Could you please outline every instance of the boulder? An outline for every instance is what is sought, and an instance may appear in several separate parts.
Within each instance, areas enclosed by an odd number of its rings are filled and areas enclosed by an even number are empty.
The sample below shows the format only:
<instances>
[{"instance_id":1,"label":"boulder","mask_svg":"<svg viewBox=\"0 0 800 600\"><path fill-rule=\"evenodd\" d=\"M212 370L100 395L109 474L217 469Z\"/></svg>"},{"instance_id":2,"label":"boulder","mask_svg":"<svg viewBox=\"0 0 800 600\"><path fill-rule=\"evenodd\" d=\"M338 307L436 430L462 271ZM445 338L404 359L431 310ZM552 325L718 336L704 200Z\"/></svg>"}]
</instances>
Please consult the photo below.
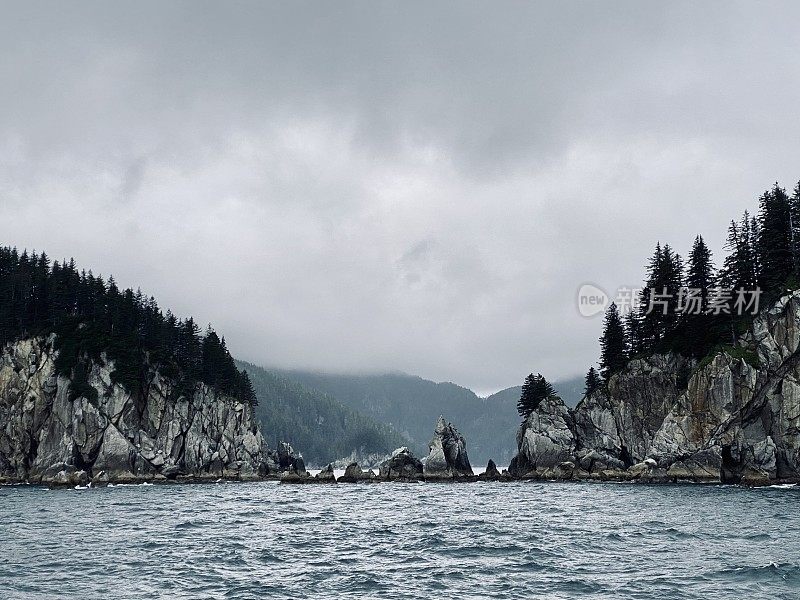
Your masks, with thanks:
<instances>
[{"instance_id":1,"label":"boulder","mask_svg":"<svg viewBox=\"0 0 800 600\"><path fill-rule=\"evenodd\" d=\"M569 461L565 461L553 468L553 478L561 480L567 480L572 479L576 472L577 471L576 466L573 462Z\"/></svg>"},{"instance_id":2,"label":"boulder","mask_svg":"<svg viewBox=\"0 0 800 600\"><path fill-rule=\"evenodd\" d=\"M424 476L426 480L442 480L474 475L467 455L465 439L451 423L446 423L441 414L437 422L433 438L429 446L429 453L424 464Z\"/></svg>"},{"instance_id":3,"label":"boulder","mask_svg":"<svg viewBox=\"0 0 800 600\"><path fill-rule=\"evenodd\" d=\"M365 481L371 481L375 479L375 475L370 469L366 472L363 471L357 462L351 462L347 466L343 475L337 480L342 483L355 483Z\"/></svg>"},{"instance_id":4,"label":"boulder","mask_svg":"<svg viewBox=\"0 0 800 600\"><path fill-rule=\"evenodd\" d=\"M420 460L414 456L412 452L406 447L402 447L395 450L391 455L380 467L380 478L384 480L419 480L423 479L423 466Z\"/></svg>"},{"instance_id":5,"label":"boulder","mask_svg":"<svg viewBox=\"0 0 800 600\"><path fill-rule=\"evenodd\" d=\"M756 486L763 486L771 484L771 479L770 475L767 471L753 467L746 467L743 472L740 481L741 485Z\"/></svg>"},{"instance_id":6,"label":"boulder","mask_svg":"<svg viewBox=\"0 0 800 600\"><path fill-rule=\"evenodd\" d=\"M291 445L286 442L279 442L277 448L276 455L277 453L277 466L280 471L294 470L298 470L296 466L297 459L298 457Z\"/></svg>"},{"instance_id":7,"label":"boulder","mask_svg":"<svg viewBox=\"0 0 800 600\"><path fill-rule=\"evenodd\" d=\"M41 482L52 487L64 487L87 486L89 482L89 478L88 474L85 470L77 469L74 465L59 464L53 465L44 473Z\"/></svg>"},{"instance_id":8,"label":"boulder","mask_svg":"<svg viewBox=\"0 0 800 600\"><path fill-rule=\"evenodd\" d=\"M325 468L320 471L315 477L318 482L325 483L335 483L337 482L332 464L328 464Z\"/></svg>"},{"instance_id":9,"label":"boulder","mask_svg":"<svg viewBox=\"0 0 800 600\"><path fill-rule=\"evenodd\" d=\"M109 477L105 471L99 471L93 476L92 481L92 487L104 487L108 485L109 481Z\"/></svg>"},{"instance_id":10,"label":"boulder","mask_svg":"<svg viewBox=\"0 0 800 600\"><path fill-rule=\"evenodd\" d=\"M485 471L479 475L479 480L496 481L502 480L507 477L500 473L494 461L490 459L487 464Z\"/></svg>"}]
</instances>

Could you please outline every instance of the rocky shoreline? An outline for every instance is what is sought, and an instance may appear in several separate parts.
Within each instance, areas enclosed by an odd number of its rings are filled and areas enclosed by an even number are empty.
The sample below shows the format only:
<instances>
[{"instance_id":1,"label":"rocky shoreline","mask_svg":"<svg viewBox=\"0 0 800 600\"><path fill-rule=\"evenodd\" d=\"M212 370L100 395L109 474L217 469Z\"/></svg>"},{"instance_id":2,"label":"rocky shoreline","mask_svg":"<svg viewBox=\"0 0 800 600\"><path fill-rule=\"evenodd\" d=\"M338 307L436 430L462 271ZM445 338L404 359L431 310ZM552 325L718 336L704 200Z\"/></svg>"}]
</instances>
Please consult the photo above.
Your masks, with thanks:
<instances>
[{"instance_id":1,"label":"rocky shoreline","mask_svg":"<svg viewBox=\"0 0 800 600\"><path fill-rule=\"evenodd\" d=\"M523 478L598 478L605 480L661 482L682 481L763 485L800 482L800 291L787 295L756 317L750 330L739 338L733 350L724 349L700 363L674 354L656 355L634 359L603 388L584 398L572 411L556 396L545 399L525 421L518 432L518 453L508 470L513 476Z\"/></svg>"},{"instance_id":2,"label":"rocky shoreline","mask_svg":"<svg viewBox=\"0 0 800 600\"><path fill-rule=\"evenodd\" d=\"M187 396L170 380L155 374L140 397L134 397L112 379L113 366L102 360L93 364L85 377L94 394L72 397L69 379L56 375L53 339L33 338L7 345L0 356L0 483L27 483L54 486L100 486L112 483L150 483L278 480L287 484L369 483L387 481L465 482L488 481L599 481L657 483L695 482L755 486L800 482L800 291L783 297L755 319L750 330L738 339L733 352L726 348L700 362L672 354L637 357L571 410L557 395L544 399L523 422L517 434L517 453L506 471L500 472L491 460L484 473L475 475L468 459L466 441L452 424L438 418L427 456L419 460L407 447L399 448L380 463L377 473L351 461L338 479L332 463L315 476L309 475L302 458L285 442L270 450L255 421L252 407L200 384Z\"/></svg>"}]
</instances>

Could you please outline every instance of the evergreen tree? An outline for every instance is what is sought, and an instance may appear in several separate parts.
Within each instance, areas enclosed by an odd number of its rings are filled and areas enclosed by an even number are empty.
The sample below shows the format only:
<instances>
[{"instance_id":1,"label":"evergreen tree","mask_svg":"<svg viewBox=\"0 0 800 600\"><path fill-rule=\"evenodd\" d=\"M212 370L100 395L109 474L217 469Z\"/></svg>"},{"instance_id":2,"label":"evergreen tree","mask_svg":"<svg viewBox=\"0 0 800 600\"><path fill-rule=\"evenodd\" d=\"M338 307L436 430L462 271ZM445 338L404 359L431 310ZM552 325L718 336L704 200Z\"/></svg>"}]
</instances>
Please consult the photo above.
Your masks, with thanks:
<instances>
[{"instance_id":1,"label":"evergreen tree","mask_svg":"<svg viewBox=\"0 0 800 600\"><path fill-rule=\"evenodd\" d=\"M697 235L695 239L692 249L689 255L689 261L686 280L686 284L688 288L699 290L700 304L700 312L705 313L707 308L709 291L713 284L715 275L711 252L705 243L701 235Z\"/></svg>"},{"instance_id":2,"label":"evergreen tree","mask_svg":"<svg viewBox=\"0 0 800 600\"><path fill-rule=\"evenodd\" d=\"M585 383L584 396L589 396L601 387L602 381L597 371L594 367L590 367L590 368L586 375L585 379Z\"/></svg>"},{"instance_id":3,"label":"evergreen tree","mask_svg":"<svg viewBox=\"0 0 800 600\"><path fill-rule=\"evenodd\" d=\"M689 255L686 283L691 295L687 294L683 302L683 331L677 333L684 338L681 349L694 356L704 356L708 350L709 329L713 319L707 312L709 304L709 295L715 281L715 273L711 252L699 234L695 239L692 249Z\"/></svg>"},{"instance_id":4,"label":"evergreen tree","mask_svg":"<svg viewBox=\"0 0 800 600\"><path fill-rule=\"evenodd\" d=\"M734 290L743 289L752 290L759 284L759 252L757 248L758 232L753 229L758 226L746 210L739 223L731 221L728 232L725 248L729 253L724 262L718 277L718 283L722 287Z\"/></svg>"},{"instance_id":5,"label":"evergreen tree","mask_svg":"<svg viewBox=\"0 0 800 600\"><path fill-rule=\"evenodd\" d=\"M776 183L772 189L764 193L760 199L760 207L758 220L759 228L757 243L757 250L761 269L759 284L766 294L775 296L784 290L794 272L793 214L791 201L783 188Z\"/></svg>"},{"instance_id":6,"label":"evergreen tree","mask_svg":"<svg viewBox=\"0 0 800 600\"><path fill-rule=\"evenodd\" d=\"M623 368L627 361L628 351L624 326L615 303L611 303L605 313L603 334L600 340L601 347L600 370L603 380L607 383L611 376Z\"/></svg>"},{"instance_id":7,"label":"evergreen tree","mask_svg":"<svg viewBox=\"0 0 800 600\"><path fill-rule=\"evenodd\" d=\"M649 351L655 350L676 328L679 318L678 306L680 290L683 286L683 263L681 257L667 244L663 246L657 244L655 251L648 265L647 276L640 306L639 325L638 331L642 345Z\"/></svg>"},{"instance_id":8,"label":"evergreen tree","mask_svg":"<svg viewBox=\"0 0 800 600\"><path fill-rule=\"evenodd\" d=\"M523 419L527 417L538 408L539 404L545 399L555 395L555 391L551 384L540 374L534 376L531 372L526 378L522 387L521 396L517 405L518 412Z\"/></svg>"},{"instance_id":9,"label":"evergreen tree","mask_svg":"<svg viewBox=\"0 0 800 600\"><path fill-rule=\"evenodd\" d=\"M56 333L54 346L58 352L55 363L57 373L71 378L71 395L92 398L97 394L88 382L90 362L108 358L113 362L112 381L121 384L136 398L140 397L156 371L178 380L180 393L194 394L197 382L201 381L221 392L254 403L255 395L248 377L237 369L224 341L210 328L202 338L192 318L180 322L169 312L164 317L154 298L128 289L120 291L112 276L107 281L89 271L78 271L73 260L51 262L46 254L19 252L14 248L0 247L0 345L22 338Z\"/></svg>"},{"instance_id":10,"label":"evergreen tree","mask_svg":"<svg viewBox=\"0 0 800 600\"><path fill-rule=\"evenodd\" d=\"M628 344L629 355L634 356L642 353L646 351L643 338L641 332L641 322L639 316L632 310L625 316L624 323L625 334Z\"/></svg>"},{"instance_id":11,"label":"evergreen tree","mask_svg":"<svg viewBox=\"0 0 800 600\"><path fill-rule=\"evenodd\" d=\"M797 280L800 275L800 182L798 182L793 191L793 195L790 199L790 233L792 260L792 271L794 275L794 279L793 284L796 286L799 282Z\"/></svg>"}]
</instances>

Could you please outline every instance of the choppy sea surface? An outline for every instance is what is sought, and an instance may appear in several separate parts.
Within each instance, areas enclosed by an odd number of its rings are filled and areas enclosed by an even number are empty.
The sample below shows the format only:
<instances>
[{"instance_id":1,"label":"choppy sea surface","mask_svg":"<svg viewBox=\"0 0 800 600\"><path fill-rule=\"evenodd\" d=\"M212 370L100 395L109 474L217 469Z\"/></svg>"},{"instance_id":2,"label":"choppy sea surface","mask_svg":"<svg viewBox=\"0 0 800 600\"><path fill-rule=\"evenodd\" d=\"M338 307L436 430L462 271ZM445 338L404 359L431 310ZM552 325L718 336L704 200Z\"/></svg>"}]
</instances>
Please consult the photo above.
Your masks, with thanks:
<instances>
[{"instance_id":1,"label":"choppy sea surface","mask_svg":"<svg viewBox=\"0 0 800 600\"><path fill-rule=\"evenodd\" d=\"M620 599L745 598L800 598L800 488L792 486L752 489L729 486L606 484L596 483L532 483L292 485L265 482L182 485L140 485L81 490L51 490L29 486L0 486L0 598L8 598L458 598L609 598Z\"/></svg>"}]
</instances>

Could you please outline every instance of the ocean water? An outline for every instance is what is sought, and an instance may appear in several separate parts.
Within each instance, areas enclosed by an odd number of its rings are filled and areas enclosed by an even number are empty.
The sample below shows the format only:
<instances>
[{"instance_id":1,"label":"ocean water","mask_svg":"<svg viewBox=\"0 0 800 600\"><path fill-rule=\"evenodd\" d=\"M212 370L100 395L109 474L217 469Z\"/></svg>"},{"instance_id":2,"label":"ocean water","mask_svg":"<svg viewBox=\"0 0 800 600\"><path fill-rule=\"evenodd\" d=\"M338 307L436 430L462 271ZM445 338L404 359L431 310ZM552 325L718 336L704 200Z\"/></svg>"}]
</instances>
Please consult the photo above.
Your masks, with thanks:
<instances>
[{"instance_id":1,"label":"ocean water","mask_svg":"<svg viewBox=\"0 0 800 600\"><path fill-rule=\"evenodd\" d=\"M29 486L0 486L0 598L409 598L610 598L617 599L748 598L800 598L800 488L792 486L756 489L722 486L577 483L532 483L293 485L265 482L182 485L137 485L84 490L51 490Z\"/></svg>"}]
</instances>

